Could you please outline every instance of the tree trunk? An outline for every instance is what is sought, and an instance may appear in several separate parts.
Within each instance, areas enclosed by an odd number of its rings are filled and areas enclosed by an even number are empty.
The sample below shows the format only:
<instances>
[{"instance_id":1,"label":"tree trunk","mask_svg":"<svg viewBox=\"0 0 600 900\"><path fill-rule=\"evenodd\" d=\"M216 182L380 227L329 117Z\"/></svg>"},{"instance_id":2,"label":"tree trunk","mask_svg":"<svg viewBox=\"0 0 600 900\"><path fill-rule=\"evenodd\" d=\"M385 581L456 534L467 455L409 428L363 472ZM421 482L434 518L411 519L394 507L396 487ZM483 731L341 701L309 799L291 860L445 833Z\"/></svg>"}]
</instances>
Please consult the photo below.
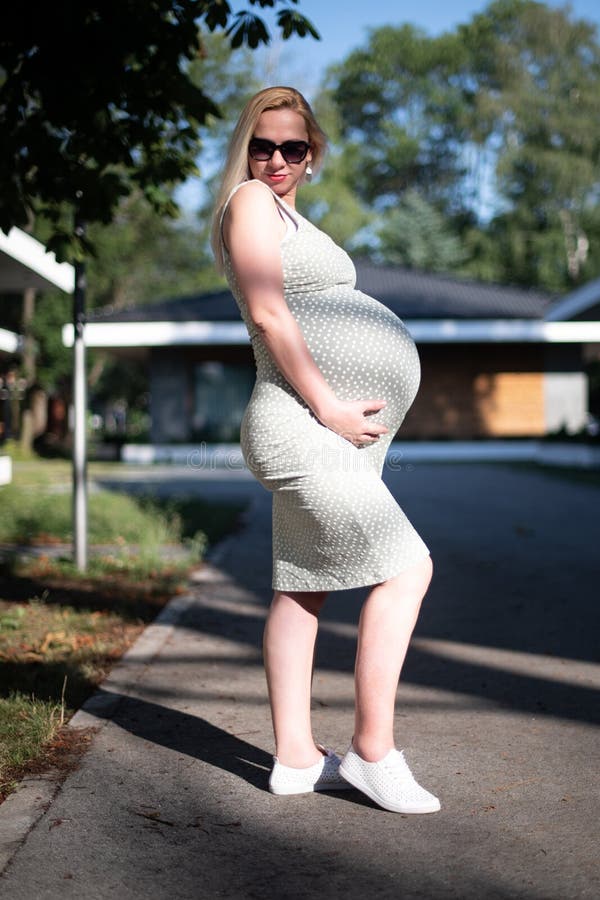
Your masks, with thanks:
<instances>
[{"instance_id":1,"label":"tree trunk","mask_svg":"<svg viewBox=\"0 0 600 900\"><path fill-rule=\"evenodd\" d=\"M23 337L22 362L23 371L28 387L35 381L36 373L36 351L35 342L32 333L32 326L35 310L35 288L31 287L26 287L23 294L22 319L21 326Z\"/></svg>"}]
</instances>

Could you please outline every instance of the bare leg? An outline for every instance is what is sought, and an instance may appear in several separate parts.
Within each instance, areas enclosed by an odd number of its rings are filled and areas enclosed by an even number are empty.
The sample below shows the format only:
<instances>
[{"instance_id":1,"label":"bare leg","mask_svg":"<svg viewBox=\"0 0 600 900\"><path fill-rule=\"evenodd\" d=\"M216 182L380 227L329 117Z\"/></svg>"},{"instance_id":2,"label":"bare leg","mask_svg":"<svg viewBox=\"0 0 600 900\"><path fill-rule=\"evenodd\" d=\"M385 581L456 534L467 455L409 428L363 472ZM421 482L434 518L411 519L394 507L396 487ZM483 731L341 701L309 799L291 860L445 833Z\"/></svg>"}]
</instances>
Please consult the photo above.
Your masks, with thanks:
<instances>
[{"instance_id":1,"label":"bare leg","mask_svg":"<svg viewBox=\"0 0 600 900\"><path fill-rule=\"evenodd\" d=\"M276 747L275 755L283 765L299 768L311 766L322 757L313 740L310 716L310 703L314 650L318 624L318 615L327 596L327 592L287 592L275 591L265 627L263 645L264 659Z\"/></svg>"},{"instance_id":2,"label":"bare leg","mask_svg":"<svg viewBox=\"0 0 600 900\"><path fill-rule=\"evenodd\" d=\"M395 577L372 588L361 610L355 672L355 690L356 696L354 749L365 761L376 762L383 758L394 745L394 708L398 682L408 646L418 615L421 603L431 580L433 567L430 556L421 562Z\"/></svg>"}]
</instances>

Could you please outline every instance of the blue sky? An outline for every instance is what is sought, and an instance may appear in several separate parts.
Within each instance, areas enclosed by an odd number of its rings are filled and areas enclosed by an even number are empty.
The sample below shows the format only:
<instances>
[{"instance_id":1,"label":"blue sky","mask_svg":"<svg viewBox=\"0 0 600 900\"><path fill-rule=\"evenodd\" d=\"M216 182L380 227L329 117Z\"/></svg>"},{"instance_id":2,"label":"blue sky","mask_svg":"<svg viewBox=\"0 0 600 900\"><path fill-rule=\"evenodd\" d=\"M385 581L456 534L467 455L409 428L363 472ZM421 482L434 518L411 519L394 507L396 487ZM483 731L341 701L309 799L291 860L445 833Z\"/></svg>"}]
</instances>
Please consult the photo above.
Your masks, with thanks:
<instances>
[{"instance_id":1,"label":"blue sky","mask_svg":"<svg viewBox=\"0 0 600 900\"><path fill-rule=\"evenodd\" d=\"M314 100L326 68L333 63L340 61L353 49L366 43L369 29L388 24L400 25L409 21L431 35L437 35L471 19L473 15L484 10L490 4L485 0L420 0L409 3L401 0L304 0L299 0L298 9L312 21L321 35L321 40L292 38L286 42L275 38L269 47L255 53L263 68L262 76L265 84L290 84L302 91L310 101ZM197 208L203 195L203 179L194 178L186 182L177 192L178 200L186 210L192 211ZM575 16L594 22L600 28L600 0L572 0L570 4ZM256 11L266 20L272 35L276 34L275 17L272 11L256 7ZM547 0L548 6L565 7L565 3L560 0ZM235 8L249 5L241 2L231 5ZM202 164L206 171L206 159Z\"/></svg>"},{"instance_id":2,"label":"blue sky","mask_svg":"<svg viewBox=\"0 0 600 900\"><path fill-rule=\"evenodd\" d=\"M313 99L324 70L328 65L344 58L351 50L365 42L369 28L390 24L399 25L409 21L432 36L454 28L457 24L469 21L475 13L483 11L489 4L484 0L422 0L408 3L401 0L300 0L297 8L311 20L321 34L322 40L318 42L309 38L301 39L293 38L285 42L277 40L265 53L265 81L269 83L291 83ZM576 17L587 19L600 25L600 2L596 0L572 0L570 5ZM272 25L274 17L263 10L260 14ZM567 5L557 0L550 0L547 5L559 7Z\"/></svg>"}]
</instances>

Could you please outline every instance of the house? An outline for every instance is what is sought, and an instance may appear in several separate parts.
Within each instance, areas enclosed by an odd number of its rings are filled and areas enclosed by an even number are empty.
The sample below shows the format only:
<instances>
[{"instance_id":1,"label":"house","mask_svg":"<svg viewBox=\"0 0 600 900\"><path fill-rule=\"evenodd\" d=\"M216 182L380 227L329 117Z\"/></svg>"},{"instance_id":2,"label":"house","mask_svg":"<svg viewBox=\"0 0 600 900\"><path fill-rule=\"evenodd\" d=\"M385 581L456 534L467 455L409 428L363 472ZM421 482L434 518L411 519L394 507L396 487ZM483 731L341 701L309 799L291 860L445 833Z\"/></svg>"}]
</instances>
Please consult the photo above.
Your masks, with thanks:
<instances>
[{"instance_id":1,"label":"house","mask_svg":"<svg viewBox=\"0 0 600 900\"><path fill-rule=\"evenodd\" d=\"M538 291L474 281L363 261L357 261L357 287L386 305L403 320L418 346L422 368L421 388L401 428L402 439L466 439L538 437L558 432L577 433L585 427L588 415L588 390L586 364L600 349L600 280L562 298ZM251 348L233 296L226 289L202 295L176 298L144 306L113 311L109 309L90 315L86 330L87 345L136 357L147 367L151 399L151 443L235 442L238 438L240 421L255 379ZM64 326L63 339L68 346L72 341L72 326Z\"/></svg>"},{"instance_id":2,"label":"house","mask_svg":"<svg viewBox=\"0 0 600 900\"><path fill-rule=\"evenodd\" d=\"M44 245L18 228L12 228L8 234L0 231L0 305L3 295L22 295L25 306L32 312L37 292L57 287L68 293L73 292L74 270L70 263L58 263L53 253L48 253ZM22 336L6 329L0 328L0 441L3 441L6 409L11 402L14 362L23 351L24 340ZM0 455L0 485L11 481L12 468L9 455Z\"/></svg>"}]
</instances>

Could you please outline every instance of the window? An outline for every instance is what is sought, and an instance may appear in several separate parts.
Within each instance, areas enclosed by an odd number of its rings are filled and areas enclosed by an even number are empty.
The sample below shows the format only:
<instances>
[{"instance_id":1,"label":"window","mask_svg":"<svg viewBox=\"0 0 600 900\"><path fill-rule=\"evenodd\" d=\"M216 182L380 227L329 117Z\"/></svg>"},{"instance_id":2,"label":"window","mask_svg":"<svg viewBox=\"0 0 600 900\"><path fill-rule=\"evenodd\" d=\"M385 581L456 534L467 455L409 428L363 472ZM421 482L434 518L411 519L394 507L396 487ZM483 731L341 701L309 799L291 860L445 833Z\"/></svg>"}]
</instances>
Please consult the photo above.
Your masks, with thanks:
<instances>
[{"instance_id":1,"label":"window","mask_svg":"<svg viewBox=\"0 0 600 900\"><path fill-rule=\"evenodd\" d=\"M192 426L194 440L200 440L226 442L238 442L240 434L240 424L254 385L255 375L254 368L248 365L234 365L216 361L208 361L194 365L194 406Z\"/></svg>"}]
</instances>

